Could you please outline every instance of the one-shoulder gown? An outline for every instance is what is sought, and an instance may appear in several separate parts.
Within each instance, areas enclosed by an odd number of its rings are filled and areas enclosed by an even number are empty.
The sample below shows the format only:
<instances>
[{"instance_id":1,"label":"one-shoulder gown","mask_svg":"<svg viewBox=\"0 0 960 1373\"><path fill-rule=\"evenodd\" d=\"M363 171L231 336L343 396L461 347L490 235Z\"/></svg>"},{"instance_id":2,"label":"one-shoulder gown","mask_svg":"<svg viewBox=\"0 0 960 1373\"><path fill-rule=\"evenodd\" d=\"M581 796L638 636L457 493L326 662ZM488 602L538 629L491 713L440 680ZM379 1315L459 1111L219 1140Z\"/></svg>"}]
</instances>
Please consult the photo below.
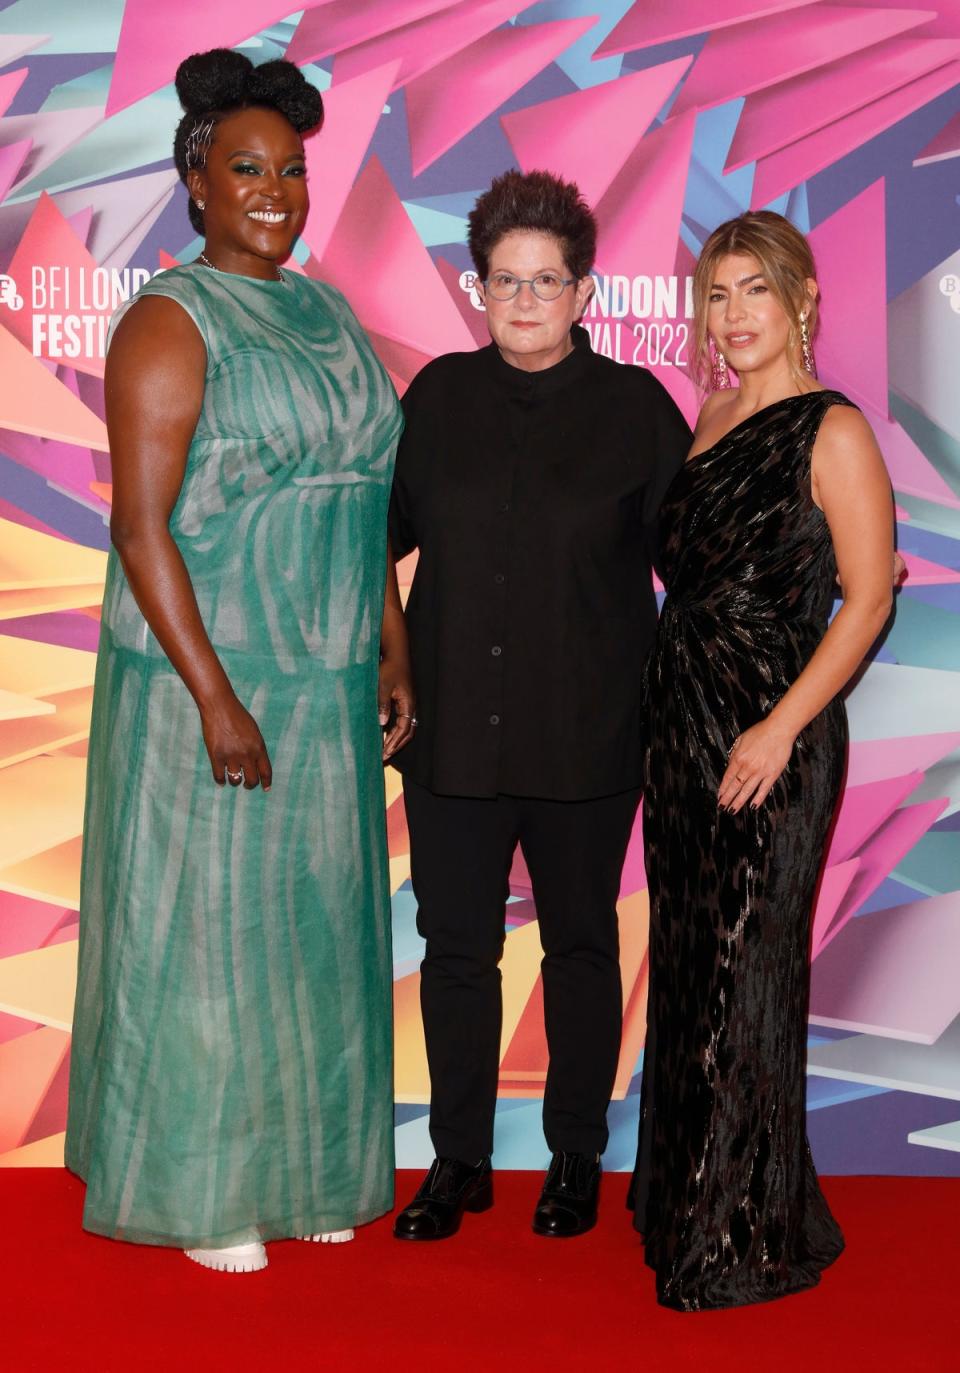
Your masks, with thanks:
<instances>
[{"instance_id":1,"label":"one-shoulder gown","mask_svg":"<svg viewBox=\"0 0 960 1373\"><path fill-rule=\"evenodd\" d=\"M685 465L665 495L659 521L667 595L648 672L649 722L644 828L651 905L650 990L638 1162L631 1196L662 1304L689 1311L763 1301L811 1286L843 1249L842 1236L821 1192L805 1133L805 1061L811 915L822 859L844 772L847 734L843 703L836 698L801 732L786 769L761 807L732 814L717 808L717 789L736 736L768 714L803 669L825 632L835 590L836 565L827 521L810 494L811 451L820 422L830 406L850 403L833 391L799 395L765 408Z\"/></svg>"}]
</instances>

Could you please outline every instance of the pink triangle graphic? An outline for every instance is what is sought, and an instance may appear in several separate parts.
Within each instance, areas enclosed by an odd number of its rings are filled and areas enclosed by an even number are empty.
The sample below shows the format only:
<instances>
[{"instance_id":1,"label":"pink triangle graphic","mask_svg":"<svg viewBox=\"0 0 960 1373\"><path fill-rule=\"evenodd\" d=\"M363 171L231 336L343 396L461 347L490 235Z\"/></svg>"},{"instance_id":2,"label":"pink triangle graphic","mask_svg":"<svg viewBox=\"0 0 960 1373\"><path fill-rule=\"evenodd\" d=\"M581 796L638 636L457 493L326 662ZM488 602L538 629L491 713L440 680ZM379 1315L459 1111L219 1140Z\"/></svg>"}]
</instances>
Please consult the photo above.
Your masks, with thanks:
<instances>
[{"instance_id":1,"label":"pink triangle graphic","mask_svg":"<svg viewBox=\"0 0 960 1373\"><path fill-rule=\"evenodd\" d=\"M828 934L831 924L860 864L858 858L854 858L827 868L824 873L814 913L811 940L811 959L815 959L828 940Z\"/></svg>"},{"instance_id":2,"label":"pink triangle graphic","mask_svg":"<svg viewBox=\"0 0 960 1373\"><path fill-rule=\"evenodd\" d=\"M841 903L829 932L831 938L868 899L895 867L900 860L934 824L949 803L946 797L909 805L894 812L859 854L860 865Z\"/></svg>"},{"instance_id":3,"label":"pink triangle graphic","mask_svg":"<svg viewBox=\"0 0 960 1373\"><path fill-rule=\"evenodd\" d=\"M93 209L93 217L86 245L102 267L123 267L128 260L122 256L125 246L139 243L162 211L180 180L172 167L161 171L54 193L52 198L68 219L80 210ZM0 206L0 244L14 245L23 234L34 207L33 201L22 200ZM188 224L184 209L184 229Z\"/></svg>"},{"instance_id":4,"label":"pink triangle graphic","mask_svg":"<svg viewBox=\"0 0 960 1373\"><path fill-rule=\"evenodd\" d=\"M322 258L339 215L342 210L375 130L400 64L396 59L393 63L332 87L325 95L325 117L323 127L319 133L305 140L308 176L316 192L312 198L302 237L316 258Z\"/></svg>"},{"instance_id":5,"label":"pink triangle graphic","mask_svg":"<svg viewBox=\"0 0 960 1373\"><path fill-rule=\"evenodd\" d=\"M669 276L673 273L696 116L688 114L670 120L639 143L596 207L599 226L598 266L607 274Z\"/></svg>"},{"instance_id":6,"label":"pink triangle graphic","mask_svg":"<svg viewBox=\"0 0 960 1373\"><path fill-rule=\"evenodd\" d=\"M694 69L671 110L675 114L691 108L704 109L758 91L825 65L922 24L932 11L920 9L869 9L832 5L789 10L754 22L742 29L738 27L715 30L699 53Z\"/></svg>"},{"instance_id":7,"label":"pink triangle graphic","mask_svg":"<svg viewBox=\"0 0 960 1373\"><path fill-rule=\"evenodd\" d=\"M378 158L371 156L356 182L339 217L319 267L324 279L343 291L365 329L431 357L451 351L473 350L474 342Z\"/></svg>"},{"instance_id":8,"label":"pink triangle graphic","mask_svg":"<svg viewBox=\"0 0 960 1373\"><path fill-rule=\"evenodd\" d=\"M808 4L811 0L751 0L725 0L721 6L714 0L638 0L599 47L595 55L596 59L735 25Z\"/></svg>"},{"instance_id":9,"label":"pink triangle graphic","mask_svg":"<svg viewBox=\"0 0 960 1373\"><path fill-rule=\"evenodd\" d=\"M960 571L942 566L913 554L903 553L902 555L907 567L907 586L936 585L960 583Z\"/></svg>"},{"instance_id":10,"label":"pink triangle graphic","mask_svg":"<svg viewBox=\"0 0 960 1373\"><path fill-rule=\"evenodd\" d=\"M952 62L871 103L762 159L757 164L750 208L760 209L830 165L950 89L960 80L960 62Z\"/></svg>"},{"instance_id":11,"label":"pink triangle graphic","mask_svg":"<svg viewBox=\"0 0 960 1373\"><path fill-rule=\"evenodd\" d=\"M25 346L30 347L34 331L34 316L67 313L80 314L83 294L89 294L96 262L49 195L43 191L10 265L10 275L16 280L31 281L35 269L40 269L40 279L52 284L55 268L60 274L57 279L61 284L66 283L68 292L57 303L41 301L35 313L32 300L27 300L24 309L9 318L8 328ZM100 355L98 339L93 332L90 347L84 335L81 354L70 357L70 365L97 376L103 377L103 360ZM99 311L90 303L81 312L91 317L97 315L108 321L113 311L112 303ZM38 355L58 361L62 360L60 351L44 347ZM45 331L42 338L50 338Z\"/></svg>"},{"instance_id":12,"label":"pink triangle graphic","mask_svg":"<svg viewBox=\"0 0 960 1373\"><path fill-rule=\"evenodd\" d=\"M458 3L439 12L383 33L338 53L334 66L334 84L399 59L402 63L395 84L401 86L441 63L514 15L517 10L516 0L480 0L471 4Z\"/></svg>"},{"instance_id":13,"label":"pink triangle graphic","mask_svg":"<svg viewBox=\"0 0 960 1373\"><path fill-rule=\"evenodd\" d=\"M472 304L470 293L460 287L460 270L442 257L437 257L434 264L469 331L477 347L484 347L491 341L485 320L485 312L476 309Z\"/></svg>"},{"instance_id":14,"label":"pink triangle graphic","mask_svg":"<svg viewBox=\"0 0 960 1373\"><path fill-rule=\"evenodd\" d=\"M693 61L688 56L502 116L501 121L523 171L538 169L552 171L576 182L589 204L596 205Z\"/></svg>"},{"instance_id":15,"label":"pink triangle graphic","mask_svg":"<svg viewBox=\"0 0 960 1373\"><path fill-rule=\"evenodd\" d=\"M901 37L887 40L863 52L749 96L741 113L725 168L729 172L766 156L862 108L960 56L960 40L950 40Z\"/></svg>"},{"instance_id":16,"label":"pink triangle graphic","mask_svg":"<svg viewBox=\"0 0 960 1373\"><path fill-rule=\"evenodd\" d=\"M47 371L42 361L34 357L7 329L0 327L0 365L5 383L0 394L0 427L92 448L105 452L109 451L105 425L57 379Z\"/></svg>"},{"instance_id":17,"label":"pink triangle graphic","mask_svg":"<svg viewBox=\"0 0 960 1373\"><path fill-rule=\"evenodd\" d=\"M368 0L361 6L354 0L333 0L317 8L306 10L287 48L285 58L299 65L315 62L331 54L362 44L458 4L460 0Z\"/></svg>"},{"instance_id":18,"label":"pink triangle graphic","mask_svg":"<svg viewBox=\"0 0 960 1373\"><path fill-rule=\"evenodd\" d=\"M66 222L74 234L82 243L86 244L93 218L93 209L90 204L80 210L66 217Z\"/></svg>"},{"instance_id":19,"label":"pink triangle graphic","mask_svg":"<svg viewBox=\"0 0 960 1373\"><path fill-rule=\"evenodd\" d=\"M4 114L9 107L28 74L29 68L23 67L12 72L0 75L0 117Z\"/></svg>"},{"instance_id":20,"label":"pink triangle graphic","mask_svg":"<svg viewBox=\"0 0 960 1373\"><path fill-rule=\"evenodd\" d=\"M90 450L55 440L41 439L33 435L6 430L2 439L3 452L15 461L63 490L71 493L88 506L93 506L88 489L97 476Z\"/></svg>"},{"instance_id":21,"label":"pink triangle graphic","mask_svg":"<svg viewBox=\"0 0 960 1373\"><path fill-rule=\"evenodd\" d=\"M856 786L848 786L844 794L828 851L827 864L843 863L854 856L895 810L923 781L923 772L912 771L904 775Z\"/></svg>"},{"instance_id":22,"label":"pink triangle graphic","mask_svg":"<svg viewBox=\"0 0 960 1373\"><path fill-rule=\"evenodd\" d=\"M809 236L814 253L821 293L820 326L815 345L819 368L826 375L838 380L854 401L865 402L885 415L888 401L885 200L885 184L880 179L822 223Z\"/></svg>"},{"instance_id":23,"label":"pink triangle graphic","mask_svg":"<svg viewBox=\"0 0 960 1373\"><path fill-rule=\"evenodd\" d=\"M6 1152L17 1147L23 1142L68 1050L70 1039L64 1031L47 1026L42 1027L10 1039L0 1047L0 1071L6 1084L2 1115L0 1115L0 1152Z\"/></svg>"},{"instance_id":24,"label":"pink triangle graphic","mask_svg":"<svg viewBox=\"0 0 960 1373\"><path fill-rule=\"evenodd\" d=\"M0 202L4 199L20 170L32 147L32 140L28 138L0 147Z\"/></svg>"},{"instance_id":25,"label":"pink triangle graphic","mask_svg":"<svg viewBox=\"0 0 960 1373\"><path fill-rule=\"evenodd\" d=\"M864 410L879 444L894 490L960 510L960 500L903 428L899 424L867 406Z\"/></svg>"},{"instance_id":26,"label":"pink triangle graphic","mask_svg":"<svg viewBox=\"0 0 960 1373\"><path fill-rule=\"evenodd\" d=\"M595 24L595 16L578 19L496 30L407 85L406 97L413 175L419 175Z\"/></svg>"},{"instance_id":27,"label":"pink triangle graphic","mask_svg":"<svg viewBox=\"0 0 960 1373\"><path fill-rule=\"evenodd\" d=\"M856 786L900 776L915 770L925 771L940 761L960 745L960 733L943 733L891 739L882 739L854 742L850 746L847 786Z\"/></svg>"},{"instance_id":28,"label":"pink triangle graphic","mask_svg":"<svg viewBox=\"0 0 960 1373\"><path fill-rule=\"evenodd\" d=\"M960 156L960 112L958 112L920 152L913 162L914 168Z\"/></svg>"},{"instance_id":29,"label":"pink triangle graphic","mask_svg":"<svg viewBox=\"0 0 960 1373\"><path fill-rule=\"evenodd\" d=\"M205 0L202 5L166 6L161 14L154 0L126 0L111 85L105 115L110 116L171 83L179 62L189 54L213 48L234 46L290 14L290 6L281 0Z\"/></svg>"}]
</instances>

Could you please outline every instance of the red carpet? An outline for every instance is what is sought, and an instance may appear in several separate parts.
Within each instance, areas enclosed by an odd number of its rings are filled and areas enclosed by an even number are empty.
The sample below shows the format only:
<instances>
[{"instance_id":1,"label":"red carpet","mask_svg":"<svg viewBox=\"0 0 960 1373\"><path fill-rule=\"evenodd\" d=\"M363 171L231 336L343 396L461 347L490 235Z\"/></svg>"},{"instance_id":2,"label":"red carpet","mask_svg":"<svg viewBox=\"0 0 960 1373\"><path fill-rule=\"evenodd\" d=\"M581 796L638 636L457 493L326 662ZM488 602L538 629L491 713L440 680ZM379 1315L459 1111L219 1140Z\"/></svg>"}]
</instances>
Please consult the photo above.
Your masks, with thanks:
<instances>
[{"instance_id":1,"label":"red carpet","mask_svg":"<svg viewBox=\"0 0 960 1373\"><path fill-rule=\"evenodd\" d=\"M528 1230L540 1177L530 1173L497 1174L497 1205L487 1214L467 1217L459 1238L434 1245L398 1244L384 1221L362 1230L354 1243L337 1247L288 1242L269 1246L270 1266L261 1274L229 1276L203 1271L174 1251L125 1245L86 1235L80 1228L82 1184L57 1170L0 1170L3 1270L0 1280L0 1365L6 1372L79 1373L167 1369L181 1373L301 1368L512 1373L575 1369L632 1370L840 1373L958 1373L960 1369L960 1185L952 1179L827 1178L824 1188L847 1236L848 1250L814 1291L748 1310L686 1315L660 1309L623 1204L626 1176L605 1178L601 1222L593 1233L573 1242L542 1241ZM416 1175L398 1175L398 1195L405 1200Z\"/></svg>"}]
</instances>

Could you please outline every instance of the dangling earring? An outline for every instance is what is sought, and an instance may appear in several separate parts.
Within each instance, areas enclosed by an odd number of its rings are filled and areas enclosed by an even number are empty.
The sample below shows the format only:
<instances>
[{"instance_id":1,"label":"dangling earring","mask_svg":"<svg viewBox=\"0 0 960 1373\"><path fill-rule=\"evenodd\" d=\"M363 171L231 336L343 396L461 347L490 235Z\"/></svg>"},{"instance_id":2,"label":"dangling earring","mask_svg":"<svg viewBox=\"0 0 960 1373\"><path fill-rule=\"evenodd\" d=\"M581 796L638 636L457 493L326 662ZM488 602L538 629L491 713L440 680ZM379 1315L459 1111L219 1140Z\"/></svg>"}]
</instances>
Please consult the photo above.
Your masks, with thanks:
<instances>
[{"instance_id":1,"label":"dangling earring","mask_svg":"<svg viewBox=\"0 0 960 1373\"><path fill-rule=\"evenodd\" d=\"M807 322L807 318L805 314L800 317L799 325L801 348L801 356L804 369L813 377L817 377L816 365Z\"/></svg>"},{"instance_id":2,"label":"dangling earring","mask_svg":"<svg viewBox=\"0 0 960 1373\"><path fill-rule=\"evenodd\" d=\"M725 357L715 342L711 340L712 344L712 364L711 375L712 387L714 391L731 388L730 378Z\"/></svg>"}]
</instances>

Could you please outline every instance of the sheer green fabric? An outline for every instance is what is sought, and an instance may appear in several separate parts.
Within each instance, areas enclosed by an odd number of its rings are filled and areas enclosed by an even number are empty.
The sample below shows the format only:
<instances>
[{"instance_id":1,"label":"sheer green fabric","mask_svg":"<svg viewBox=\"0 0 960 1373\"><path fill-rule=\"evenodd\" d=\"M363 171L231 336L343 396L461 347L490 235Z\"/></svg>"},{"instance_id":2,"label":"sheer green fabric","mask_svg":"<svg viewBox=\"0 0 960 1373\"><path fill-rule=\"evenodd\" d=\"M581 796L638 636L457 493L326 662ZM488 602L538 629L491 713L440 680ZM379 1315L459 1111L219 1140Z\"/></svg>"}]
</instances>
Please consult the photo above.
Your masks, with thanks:
<instances>
[{"instance_id":1,"label":"sheer green fabric","mask_svg":"<svg viewBox=\"0 0 960 1373\"><path fill-rule=\"evenodd\" d=\"M384 577L386 510L401 413L389 379L342 296L329 287L286 272L284 282L265 282L195 267L169 270L140 291L176 299L196 323L207 349L206 394L170 527L189 569L205 625L239 697L260 724L275 771L271 792L215 787L195 705L142 618L115 554L110 554L91 731L82 881L80 948L66 1160L88 1182L84 1225L110 1237L177 1246L233 1243L350 1227L381 1215L392 1205L393 1153L389 896L376 687Z\"/></svg>"}]
</instances>

